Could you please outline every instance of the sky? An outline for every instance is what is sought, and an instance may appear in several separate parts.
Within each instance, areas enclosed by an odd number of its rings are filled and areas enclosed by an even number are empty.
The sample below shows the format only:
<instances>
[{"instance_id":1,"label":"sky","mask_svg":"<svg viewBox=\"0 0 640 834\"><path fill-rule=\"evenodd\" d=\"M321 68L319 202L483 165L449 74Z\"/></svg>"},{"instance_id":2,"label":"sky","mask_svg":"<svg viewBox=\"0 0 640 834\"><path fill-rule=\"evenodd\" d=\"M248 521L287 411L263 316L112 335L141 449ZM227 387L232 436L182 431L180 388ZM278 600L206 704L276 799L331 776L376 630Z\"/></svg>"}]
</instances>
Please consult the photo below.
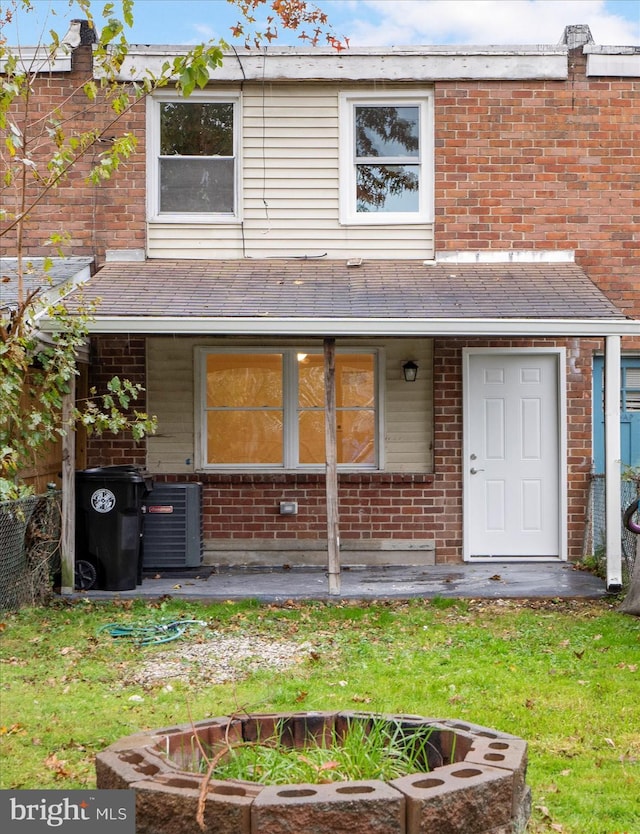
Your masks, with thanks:
<instances>
[{"instance_id":1,"label":"sky","mask_svg":"<svg viewBox=\"0 0 640 834\"><path fill-rule=\"evenodd\" d=\"M337 36L348 37L351 46L454 44L492 45L558 44L566 26L572 24L588 24L595 42L604 45L640 45L640 0L316 0L316 5L327 13ZM241 17L237 8L225 0L134 0L135 24L126 36L130 43L163 44L193 44L223 38L229 43L234 43L230 29ZM12 23L4 25L2 34L9 44L34 45L53 27L61 36L67 31L69 19L83 16L70 0L32 0L34 12L16 14ZM294 45L299 42L295 33L280 32L280 38L273 44ZM93 1L92 6L96 19L104 3ZM12 0L0 0L0 10L8 8ZM117 10L121 4L115 0L114 4Z\"/></svg>"}]
</instances>

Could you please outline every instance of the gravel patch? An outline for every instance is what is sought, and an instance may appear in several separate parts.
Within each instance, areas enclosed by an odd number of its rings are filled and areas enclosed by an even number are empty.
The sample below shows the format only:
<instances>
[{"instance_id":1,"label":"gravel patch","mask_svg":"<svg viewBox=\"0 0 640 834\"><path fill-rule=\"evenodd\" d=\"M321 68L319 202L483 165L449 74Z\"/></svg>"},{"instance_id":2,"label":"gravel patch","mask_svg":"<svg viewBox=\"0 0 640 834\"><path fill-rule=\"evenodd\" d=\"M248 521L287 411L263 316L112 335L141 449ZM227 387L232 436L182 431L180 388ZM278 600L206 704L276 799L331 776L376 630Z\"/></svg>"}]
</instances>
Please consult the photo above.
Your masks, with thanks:
<instances>
[{"instance_id":1,"label":"gravel patch","mask_svg":"<svg viewBox=\"0 0 640 834\"><path fill-rule=\"evenodd\" d=\"M315 651L310 642L298 643L249 635L228 637L216 632L210 633L205 641L180 646L168 651L157 653L140 664L129 678L128 683L135 683L149 688L180 682L206 682L212 684L237 681L259 670L268 669L282 671L304 661Z\"/></svg>"}]
</instances>

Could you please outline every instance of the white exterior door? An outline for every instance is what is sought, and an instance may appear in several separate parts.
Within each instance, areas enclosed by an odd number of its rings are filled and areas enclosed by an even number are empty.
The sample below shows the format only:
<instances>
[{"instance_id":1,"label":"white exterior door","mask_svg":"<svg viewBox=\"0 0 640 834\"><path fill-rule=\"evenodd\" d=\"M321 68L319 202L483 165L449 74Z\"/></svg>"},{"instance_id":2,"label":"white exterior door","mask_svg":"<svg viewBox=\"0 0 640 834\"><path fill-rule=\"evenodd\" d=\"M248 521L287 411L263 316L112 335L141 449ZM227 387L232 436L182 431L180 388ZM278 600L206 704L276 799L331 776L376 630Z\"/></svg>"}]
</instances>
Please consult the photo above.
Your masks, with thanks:
<instances>
[{"instance_id":1,"label":"white exterior door","mask_svg":"<svg viewBox=\"0 0 640 834\"><path fill-rule=\"evenodd\" d=\"M562 555L561 521L564 507L560 460L563 443L560 416L559 352L469 351L465 352L465 439L464 448L465 524L465 558L556 558Z\"/></svg>"}]
</instances>

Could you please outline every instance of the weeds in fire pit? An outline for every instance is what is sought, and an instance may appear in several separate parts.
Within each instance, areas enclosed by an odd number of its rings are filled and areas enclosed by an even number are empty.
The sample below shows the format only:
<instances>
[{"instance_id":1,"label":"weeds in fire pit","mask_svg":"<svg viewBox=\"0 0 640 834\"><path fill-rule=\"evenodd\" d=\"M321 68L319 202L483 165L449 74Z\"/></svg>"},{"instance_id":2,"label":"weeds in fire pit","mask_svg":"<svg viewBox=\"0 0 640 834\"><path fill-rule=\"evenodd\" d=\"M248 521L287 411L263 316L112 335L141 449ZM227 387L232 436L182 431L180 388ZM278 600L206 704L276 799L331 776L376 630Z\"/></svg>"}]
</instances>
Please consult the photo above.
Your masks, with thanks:
<instances>
[{"instance_id":1,"label":"weeds in fire pit","mask_svg":"<svg viewBox=\"0 0 640 834\"><path fill-rule=\"evenodd\" d=\"M350 721L344 734L332 730L328 739L310 739L300 748L287 743L284 725L280 725L272 737L261 741L230 744L223 756L217 756L217 764L210 772L212 778L220 780L237 779L273 785L290 784L317 784L342 781L377 780L388 781L408 774L429 771L429 759L439 750L429 741L434 728L422 727L408 731L395 721L381 717L373 717L367 721ZM210 764L211 760L208 756L201 764Z\"/></svg>"}]
</instances>

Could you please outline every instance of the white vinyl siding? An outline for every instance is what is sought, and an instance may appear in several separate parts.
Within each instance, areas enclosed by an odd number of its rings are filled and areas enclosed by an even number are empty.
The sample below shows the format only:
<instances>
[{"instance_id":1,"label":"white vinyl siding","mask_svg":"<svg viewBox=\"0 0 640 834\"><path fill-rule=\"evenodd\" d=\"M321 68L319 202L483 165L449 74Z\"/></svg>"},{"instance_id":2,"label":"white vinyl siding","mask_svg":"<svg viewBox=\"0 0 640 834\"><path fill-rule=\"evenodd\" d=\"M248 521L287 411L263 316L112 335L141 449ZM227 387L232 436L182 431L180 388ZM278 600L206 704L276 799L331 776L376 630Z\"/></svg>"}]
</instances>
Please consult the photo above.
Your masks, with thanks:
<instances>
[{"instance_id":1,"label":"white vinyl siding","mask_svg":"<svg viewBox=\"0 0 640 834\"><path fill-rule=\"evenodd\" d=\"M336 84L305 83L301 84L247 83L242 90L239 210L243 221L229 222L166 223L160 218L148 224L148 257L217 259L306 256L424 259L433 257L433 224L429 222L387 226L376 224L345 225L340 223L340 159L339 100L342 87ZM393 91L395 85L376 85Z\"/></svg>"},{"instance_id":2,"label":"white vinyl siding","mask_svg":"<svg viewBox=\"0 0 640 834\"><path fill-rule=\"evenodd\" d=\"M381 472L431 472L433 464L432 451L432 341L424 339L396 340L388 339L370 344L351 340L340 341L338 347L362 350L378 348L384 360L381 409L382 441L381 458L383 462ZM147 409L158 418L158 433L147 440L147 464L151 473L193 473L196 469L195 457L198 440L196 434L194 348L199 347L270 347L265 341L238 341L192 338L150 337L147 341ZM408 359L414 359L419 365L418 379L413 383L404 382L400 365ZM308 346L318 347L317 342Z\"/></svg>"}]
</instances>

